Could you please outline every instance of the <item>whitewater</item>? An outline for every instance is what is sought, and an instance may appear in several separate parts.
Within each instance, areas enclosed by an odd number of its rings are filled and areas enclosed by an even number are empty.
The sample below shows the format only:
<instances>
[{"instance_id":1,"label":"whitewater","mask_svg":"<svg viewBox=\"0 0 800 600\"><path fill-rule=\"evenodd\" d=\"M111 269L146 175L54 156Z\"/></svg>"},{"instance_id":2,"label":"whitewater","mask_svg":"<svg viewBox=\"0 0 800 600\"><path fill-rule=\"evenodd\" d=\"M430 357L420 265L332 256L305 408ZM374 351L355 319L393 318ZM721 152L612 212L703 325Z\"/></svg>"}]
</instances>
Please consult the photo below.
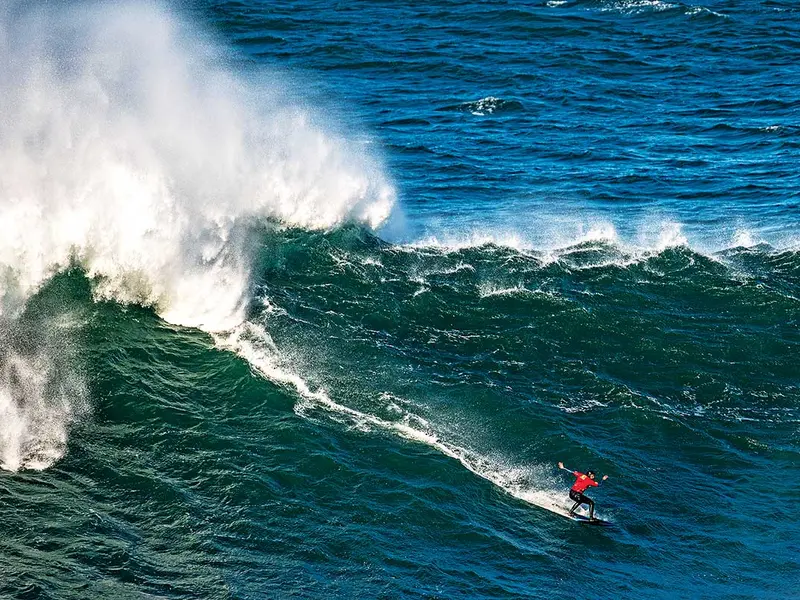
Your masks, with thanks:
<instances>
[{"instance_id":1,"label":"whitewater","mask_svg":"<svg viewBox=\"0 0 800 600\"><path fill-rule=\"evenodd\" d=\"M154 307L167 321L214 331L229 329L243 321L253 257L247 230L267 219L285 226L328 228L353 220L376 228L388 218L394 203L394 191L377 163L366 152L324 132L307 111L282 99L280 82L238 80L224 65L221 49L169 16L163 9L148 4L122 3L98 13L88 4L53 10L26 10L23 3L9 3L4 9L0 147L2 203L0 207L0 264L4 269L0 314L10 330L28 298L54 273L78 264L97 284L94 297ZM85 396L48 374L55 349L44 343L26 356L11 350L4 357L3 414L14 423L4 435L3 462L15 469L26 462L24 446L42 467L60 454L69 422L84 413ZM55 401L44 398L49 385L64 388Z\"/></svg>"}]
</instances>

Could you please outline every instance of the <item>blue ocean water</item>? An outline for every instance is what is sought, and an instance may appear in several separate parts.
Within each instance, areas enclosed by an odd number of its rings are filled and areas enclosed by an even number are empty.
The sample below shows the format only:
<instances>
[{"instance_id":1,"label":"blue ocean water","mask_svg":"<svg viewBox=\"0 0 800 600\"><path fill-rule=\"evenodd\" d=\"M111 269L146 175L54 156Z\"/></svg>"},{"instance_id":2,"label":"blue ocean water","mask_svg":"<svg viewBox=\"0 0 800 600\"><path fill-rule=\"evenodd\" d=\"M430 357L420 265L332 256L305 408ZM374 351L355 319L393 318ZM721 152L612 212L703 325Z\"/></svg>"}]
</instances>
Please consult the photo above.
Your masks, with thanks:
<instances>
[{"instance_id":1,"label":"blue ocean water","mask_svg":"<svg viewBox=\"0 0 800 600\"><path fill-rule=\"evenodd\" d=\"M312 82L309 96L322 106L333 104L337 117L355 121L377 140L397 181L409 223L404 238L469 236L472 232L511 234L529 246L564 244L598 224L613 226L625 240L651 242L667 223L678 224L691 243L715 250L735 245L737 234L749 233L752 240L780 244L797 243L797 8L790 2L741 2L689 3L642 0L621 1L432 3L356 2L329 8L327 3L215 3L209 19L255 62L287 70Z\"/></svg>"},{"instance_id":2,"label":"blue ocean water","mask_svg":"<svg viewBox=\"0 0 800 600\"><path fill-rule=\"evenodd\" d=\"M800 8L787 1L586 0L434 2L149 2L6 2L0 12L0 596L11 598L773 598L791 597L800 579L799 487L791 481L800 459ZM588 527L565 518L572 479L556 462L610 476L590 493L609 528Z\"/></svg>"}]
</instances>

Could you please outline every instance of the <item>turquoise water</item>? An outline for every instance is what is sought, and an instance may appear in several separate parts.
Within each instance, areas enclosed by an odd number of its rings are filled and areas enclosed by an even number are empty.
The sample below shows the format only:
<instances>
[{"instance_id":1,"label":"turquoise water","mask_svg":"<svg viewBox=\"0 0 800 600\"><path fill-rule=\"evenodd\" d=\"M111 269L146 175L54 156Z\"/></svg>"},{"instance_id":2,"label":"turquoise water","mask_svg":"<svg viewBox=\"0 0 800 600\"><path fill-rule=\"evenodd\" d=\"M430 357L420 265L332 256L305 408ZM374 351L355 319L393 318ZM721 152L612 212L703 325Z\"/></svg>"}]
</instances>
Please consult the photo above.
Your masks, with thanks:
<instances>
[{"instance_id":1,"label":"turquoise water","mask_svg":"<svg viewBox=\"0 0 800 600\"><path fill-rule=\"evenodd\" d=\"M0 594L13 598L786 598L800 578L800 530L794 518L800 491L790 480L800 457L800 278L798 12L790 2L586 2L295 3L286 7L256 2L49 4L10 2L0 10ZM583 527L564 518L572 478L555 465L610 475L591 495L611 528Z\"/></svg>"}]
</instances>

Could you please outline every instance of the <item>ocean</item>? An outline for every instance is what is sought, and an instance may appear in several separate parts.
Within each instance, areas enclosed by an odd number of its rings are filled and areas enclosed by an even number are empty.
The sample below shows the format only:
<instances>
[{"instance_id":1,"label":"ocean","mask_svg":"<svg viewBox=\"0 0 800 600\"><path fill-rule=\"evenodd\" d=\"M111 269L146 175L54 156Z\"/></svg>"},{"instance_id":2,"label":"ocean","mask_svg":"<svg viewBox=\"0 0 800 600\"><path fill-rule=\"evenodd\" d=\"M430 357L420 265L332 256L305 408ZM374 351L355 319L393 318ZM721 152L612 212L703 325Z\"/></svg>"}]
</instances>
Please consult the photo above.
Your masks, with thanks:
<instances>
[{"instance_id":1,"label":"ocean","mask_svg":"<svg viewBox=\"0 0 800 600\"><path fill-rule=\"evenodd\" d=\"M0 599L524 598L781 599L794 596L800 580L799 485L800 451L800 6L788 0L621 0L260 2L253 1L5 1L0 17ZM610 477L587 493L611 527L594 527L565 519L573 477L556 466Z\"/></svg>"}]
</instances>

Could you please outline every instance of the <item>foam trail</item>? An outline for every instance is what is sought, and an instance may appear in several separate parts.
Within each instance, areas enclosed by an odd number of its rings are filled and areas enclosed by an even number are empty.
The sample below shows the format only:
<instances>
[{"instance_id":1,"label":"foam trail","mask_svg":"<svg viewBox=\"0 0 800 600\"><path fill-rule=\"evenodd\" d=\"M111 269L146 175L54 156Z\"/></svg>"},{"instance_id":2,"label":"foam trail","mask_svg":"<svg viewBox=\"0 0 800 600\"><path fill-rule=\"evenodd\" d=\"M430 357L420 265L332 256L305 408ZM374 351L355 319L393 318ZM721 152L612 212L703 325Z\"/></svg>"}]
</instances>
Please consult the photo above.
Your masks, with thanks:
<instances>
[{"instance_id":1,"label":"foam trail","mask_svg":"<svg viewBox=\"0 0 800 600\"><path fill-rule=\"evenodd\" d=\"M242 321L249 299L251 269L254 257L253 226L267 222L313 229L332 228L350 220L378 228L391 214L396 196L380 165L364 148L327 133L307 110L289 104L274 77L249 82L228 70L224 51L151 2L80 2L59 4L13 1L0 5L0 318L12 324L24 311L27 299L55 272L77 262L94 280L96 297L151 306L167 321L211 331L228 330ZM34 418L24 399L8 382L0 383L5 417L20 425L2 425L3 446L21 448L26 444L9 432L25 429L35 438ZM68 423L68 412L54 407L82 401L67 394L47 413L54 422ZM9 358L6 363L20 381L33 375ZM7 464L25 464L22 457Z\"/></svg>"},{"instance_id":2,"label":"foam trail","mask_svg":"<svg viewBox=\"0 0 800 600\"><path fill-rule=\"evenodd\" d=\"M256 372L274 382L292 387L304 400L295 406L295 411L302 415L309 408L317 407L344 418L365 429L374 428L388 431L407 439L424 444L459 462L472 473L492 483L516 498L558 514L567 515L568 509L562 499L564 493L548 489L535 489L526 483L528 472L517 468L508 468L474 451L444 440L429 427L423 430L418 425L425 425L425 420L407 415L401 422L390 421L343 405L335 401L322 389L312 390L303 378L292 372L267 332L256 324L246 322L227 334L217 334L213 336L218 347L236 354L248 362Z\"/></svg>"}]
</instances>

